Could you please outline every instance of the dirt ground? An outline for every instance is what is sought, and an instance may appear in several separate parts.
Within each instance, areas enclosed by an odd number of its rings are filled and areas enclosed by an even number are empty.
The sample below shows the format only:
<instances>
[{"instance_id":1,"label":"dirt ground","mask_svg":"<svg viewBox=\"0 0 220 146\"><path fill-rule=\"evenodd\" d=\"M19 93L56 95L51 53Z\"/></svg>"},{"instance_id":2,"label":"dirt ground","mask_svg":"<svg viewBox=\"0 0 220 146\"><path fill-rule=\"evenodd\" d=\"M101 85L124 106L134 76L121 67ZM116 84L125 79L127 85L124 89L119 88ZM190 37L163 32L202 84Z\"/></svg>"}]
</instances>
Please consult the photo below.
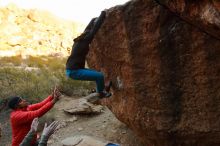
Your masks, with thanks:
<instances>
[{"instance_id":1,"label":"dirt ground","mask_svg":"<svg viewBox=\"0 0 220 146\"><path fill-rule=\"evenodd\" d=\"M99 114L93 115L71 115L64 112L63 109L70 101L75 99L70 97L63 97L54 107L50 112L49 112L42 118L40 127L43 127L43 123L46 121L59 120L62 126L51 137L48 142L48 146L62 146L61 141L68 137L72 137L78 135L83 135L95 137L95 138L105 142L111 142L121 144L121 146L143 146L138 142L137 138L129 128L118 120L116 118L107 107L103 107L103 111ZM0 146L9 146L11 139L11 135L8 119L8 112L4 114L4 119L0 121L0 123L4 122L3 127L3 136L0 143Z\"/></svg>"}]
</instances>

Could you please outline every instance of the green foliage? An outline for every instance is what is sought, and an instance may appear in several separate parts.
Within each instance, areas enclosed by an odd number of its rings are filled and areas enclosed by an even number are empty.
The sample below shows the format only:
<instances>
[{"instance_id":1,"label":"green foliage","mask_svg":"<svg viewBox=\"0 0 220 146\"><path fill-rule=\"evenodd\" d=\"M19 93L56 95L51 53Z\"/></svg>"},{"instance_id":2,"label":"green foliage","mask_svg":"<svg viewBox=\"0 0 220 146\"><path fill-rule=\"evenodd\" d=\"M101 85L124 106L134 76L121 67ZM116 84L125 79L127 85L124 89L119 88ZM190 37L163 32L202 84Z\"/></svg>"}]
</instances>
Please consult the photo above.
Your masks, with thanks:
<instances>
[{"instance_id":1,"label":"green foliage","mask_svg":"<svg viewBox=\"0 0 220 146\"><path fill-rule=\"evenodd\" d=\"M90 87L95 84L85 81L77 81L67 78L65 74L65 66L66 58L50 57L42 56L44 57L30 57L26 59L21 59L23 58L19 57L7 58L0 58L1 65L0 70L0 97L1 101L9 97L14 96L21 96L25 98L32 102L36 102L43 99L53 92L52 90L56 84L60 89L62 93L70 96L77 95L81 96L87 92ZM9 63L15 64L14 60L20 60L16 62L16 66L8 66L8 62ZM24 67L18 67L18 62L20 66L22 63Z\"/></svg>"},{"instance_id":2,"label":"green foliage","mask_svg":"<svg viewBox=\"0 0 220 146\"><path fill-rule=\"evenodd\" d=\"M35 101L40 99L41 98L45 98L51 91L52 85L55 84L56 81L52 78L48 78L46 73L44 72L33 72L25 71L20 69L10 68L2 68L4 69L0 69L0 90L2 91L0 97L1 98L3 98L13 96L20 96L28 98L31 97L31 101Z\"/></svg>"},{"instance_id":3,"label":"green foliage","mask_svg":"<svg viewBox=\"0 0 220 146\"><path fill-rule=\"evenodd\" d=\"M15 56L11 57L2 57L0 60L0 65L2 66L8 64L6 65L10 64L13 64L15 66L21 65L22 59L22 57L20 56Z\"/></svg>"}]
</instances>

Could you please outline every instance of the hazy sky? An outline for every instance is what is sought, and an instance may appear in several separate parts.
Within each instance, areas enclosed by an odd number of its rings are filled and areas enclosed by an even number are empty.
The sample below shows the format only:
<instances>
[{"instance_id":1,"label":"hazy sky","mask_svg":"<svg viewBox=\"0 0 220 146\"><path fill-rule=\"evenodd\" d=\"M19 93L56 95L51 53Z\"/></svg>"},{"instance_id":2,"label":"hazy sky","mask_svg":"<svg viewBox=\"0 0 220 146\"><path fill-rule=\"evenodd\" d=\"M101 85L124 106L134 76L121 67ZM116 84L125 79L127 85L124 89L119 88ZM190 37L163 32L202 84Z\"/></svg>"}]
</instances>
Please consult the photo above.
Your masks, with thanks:
<instances>
[{"instance_id":1,"label":"hazy sky","mask_svg":"<svg viewBox=\"0 0 220 146\"><path fill-rule=\"evenodd\" d=\"M116 5L123 4L130 0L0 0L0 7L5 6L10 3L14 3L19 6L23 8L29 8L27 9L33 8L37 8L50 11L52 13L62 18L79 21L84 23L88 23L89 22L91 18L98 16L102 10L112 7Z\"/></svg>"}]
</instances>

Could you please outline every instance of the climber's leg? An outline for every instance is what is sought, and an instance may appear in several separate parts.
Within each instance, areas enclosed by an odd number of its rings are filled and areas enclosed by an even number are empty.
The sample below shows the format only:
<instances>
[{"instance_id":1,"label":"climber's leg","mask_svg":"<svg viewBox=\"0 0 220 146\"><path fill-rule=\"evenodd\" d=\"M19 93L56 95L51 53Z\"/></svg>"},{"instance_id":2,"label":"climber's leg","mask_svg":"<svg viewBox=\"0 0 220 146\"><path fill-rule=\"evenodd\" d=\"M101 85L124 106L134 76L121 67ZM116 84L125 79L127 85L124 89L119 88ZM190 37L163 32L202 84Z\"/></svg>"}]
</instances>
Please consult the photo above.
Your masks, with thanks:
<instances>
[{"instance_id":1,"label":"climber's leg","mask_svg":"<svg viewBox=\"0 0 220 146\"><path fill-rule=\"evenodd\" d=\"M78 69L76 70L66 70L66 72L67 76L75 80L91 81L95 81L96 83L96 93L97 91L100 95L100 98L106 97L110 97L111 95L112 94L105 91L104 90L105 87L104 82L104 77L103 73L99 72L95 70L89 69ZM109 86L108 88L110 88Z\"/></svg>"}]
</instances>

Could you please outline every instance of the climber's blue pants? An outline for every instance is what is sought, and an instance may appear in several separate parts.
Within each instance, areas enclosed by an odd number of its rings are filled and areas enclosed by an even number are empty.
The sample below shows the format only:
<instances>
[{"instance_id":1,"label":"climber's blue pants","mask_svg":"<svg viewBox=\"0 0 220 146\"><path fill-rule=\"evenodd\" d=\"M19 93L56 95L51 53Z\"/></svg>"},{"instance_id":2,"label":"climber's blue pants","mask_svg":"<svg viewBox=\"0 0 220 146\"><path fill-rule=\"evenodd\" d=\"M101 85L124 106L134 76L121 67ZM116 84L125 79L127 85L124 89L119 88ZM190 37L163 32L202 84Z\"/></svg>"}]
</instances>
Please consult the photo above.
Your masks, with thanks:
<instances>
[{"instance_id":1,"label":"climber's blue pants","mask_svg":"<svg viewBox=\"0 0 220 146\"><path fill-rule=\"evenodd\" d=\"M84 68L86 69L81 69L71 70L67 69L66 71L66 75L71 78L75 80L91 81L96 81L96 89L98 93L101 93L103 90L105 85L104 84L104 77L103 73L96 71L97 70L88 69Z\"/></svg>"}]
</instances>

